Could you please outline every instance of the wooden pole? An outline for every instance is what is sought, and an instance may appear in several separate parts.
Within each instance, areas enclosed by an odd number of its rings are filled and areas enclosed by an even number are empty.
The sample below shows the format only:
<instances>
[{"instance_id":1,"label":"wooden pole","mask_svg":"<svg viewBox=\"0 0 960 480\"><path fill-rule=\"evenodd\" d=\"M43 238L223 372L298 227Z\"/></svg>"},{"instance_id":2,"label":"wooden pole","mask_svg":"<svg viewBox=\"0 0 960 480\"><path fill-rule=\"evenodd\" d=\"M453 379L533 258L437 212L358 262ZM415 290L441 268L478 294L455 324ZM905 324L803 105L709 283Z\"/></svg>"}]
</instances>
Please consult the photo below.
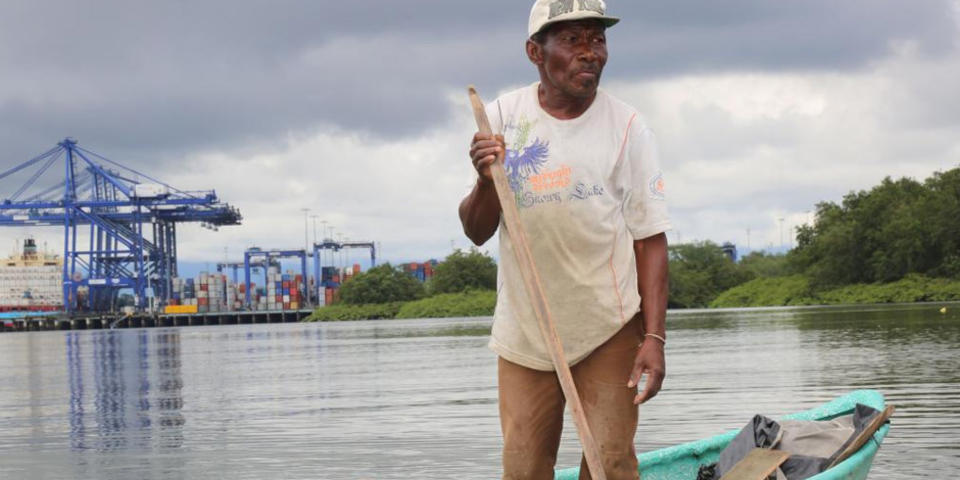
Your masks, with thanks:
<instances>
[{"instance_id":1,"label":"wooden pole","mask_svg":"<svg viewBox=\"0 0 960 480\"><path fill-rule=\"evenodd\" d=\"M855 453L868 442L873 435L882 425L888 421L895 411L895 407L889 404L881 413L874 417L844 450L831 462L827 468L829 469L845 460Z\"/></svg>"},{"instance_id":2,"label":"wooden pole","mask_svg":"<svg viewBox=\"0 0 960 480\"><path fill-rule=\"evenodd\" d=\"M599 451L591 431L556 329L554 320L550 312L541 280L530 252L513 193L509 186L501 157L491 165L490 169L502 211L505 226L519 264L526 290L534 310L540 331L546 343L564 395L575 422L588 468L594 480L606 480ZM485 107L476 91L475 87L469 86L468 92L479 132L488 135L493 135L486 113Z\"/></svg>"}]
</instances>

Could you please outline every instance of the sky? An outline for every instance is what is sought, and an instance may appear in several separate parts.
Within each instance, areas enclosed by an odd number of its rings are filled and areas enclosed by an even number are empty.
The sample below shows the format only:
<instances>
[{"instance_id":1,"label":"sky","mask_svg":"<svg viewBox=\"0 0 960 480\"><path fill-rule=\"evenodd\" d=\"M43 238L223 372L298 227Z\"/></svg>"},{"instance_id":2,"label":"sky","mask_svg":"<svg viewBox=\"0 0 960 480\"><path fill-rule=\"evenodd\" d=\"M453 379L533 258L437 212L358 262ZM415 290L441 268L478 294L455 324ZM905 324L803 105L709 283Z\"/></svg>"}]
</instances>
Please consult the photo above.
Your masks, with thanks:
<instances>
[{"instance_id":1,"label":"sky","mask_svg":"<svg viewBox=\"0 0 960 480\"><path fill-rule=\"evenodd\" d=\"M179 256L184 262L238 261L246 247L296 248L315 235L378 243L378 258L396 263L445 257L452 249L470 247L457 218L457 205L475 180L467 152L474 129L464 86L474 83L487 99L538 80L523 50L530 2L438 0L264 1L4 1L0 32L0 171L30 159L69 135L86 148L185 190L214 189L221 199L241 209L243 224L212 231L192 224L179 229ZM734 0L724 2L609 0L608 12L623 19L608 31L609 60L601 82L603 89L636 107L657 135L674 229L667 234L671 243L696 241L733 242L742 250L790 248L793 228L811 220L817 202L838 201L850 191L870 188L887 176L922 178L960 164L960 2L953 0L812 0L801 2ZM62 229L0 229L0 253L12 249L16 238L33 235L53 250L62 249ZM0 182L0 197L9 197L18 185ZM349 263L367 257L358 252L337 260ZM480 248L496 255L495 239Z\"/></svg>"}]
</instances>

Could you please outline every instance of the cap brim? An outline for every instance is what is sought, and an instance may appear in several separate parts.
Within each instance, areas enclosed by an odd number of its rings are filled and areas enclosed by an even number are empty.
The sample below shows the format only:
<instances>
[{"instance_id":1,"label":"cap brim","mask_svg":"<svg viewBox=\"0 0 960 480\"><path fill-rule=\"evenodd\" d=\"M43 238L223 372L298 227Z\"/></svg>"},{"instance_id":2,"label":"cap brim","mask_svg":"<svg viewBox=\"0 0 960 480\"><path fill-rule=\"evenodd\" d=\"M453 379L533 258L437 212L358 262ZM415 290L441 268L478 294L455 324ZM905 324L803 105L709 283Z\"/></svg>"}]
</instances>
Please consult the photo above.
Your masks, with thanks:
<instances>
[{"instance_id":1,"label":"cap brim","mask_svg":"<svg viewBox=\"0 0 960 480\"><path fill-rule=\"evenodd\" d=\"M585 15L580 12L576 12L568 16L560 16L546 22L535 32L531 36L541 32L545 29L552 25L563 22L583 20L598 20L607 28L611 27L619 22L621 18L602 15L592 14Z\"/></svg>"}]
</instances>

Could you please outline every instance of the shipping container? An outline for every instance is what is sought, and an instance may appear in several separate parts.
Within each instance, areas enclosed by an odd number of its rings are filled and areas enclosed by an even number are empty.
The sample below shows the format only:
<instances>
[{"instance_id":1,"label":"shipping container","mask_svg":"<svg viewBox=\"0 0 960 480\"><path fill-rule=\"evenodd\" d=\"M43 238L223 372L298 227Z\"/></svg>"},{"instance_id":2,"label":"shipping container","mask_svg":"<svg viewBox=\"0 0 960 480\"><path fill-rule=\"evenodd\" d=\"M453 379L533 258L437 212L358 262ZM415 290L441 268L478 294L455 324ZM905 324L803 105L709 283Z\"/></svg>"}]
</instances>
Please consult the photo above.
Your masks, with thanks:
<instances>
[{"instance_id":1,"label":"shipping container","mask_svg":"<svg viewBox=\"0 0 960 480\"><path fill-rule=\"evenodd\" d=\"M165 313L172 314L183 314L198 313L198 308L194 305L169 305L164 308Z\"/></svg>"}]
</instances>

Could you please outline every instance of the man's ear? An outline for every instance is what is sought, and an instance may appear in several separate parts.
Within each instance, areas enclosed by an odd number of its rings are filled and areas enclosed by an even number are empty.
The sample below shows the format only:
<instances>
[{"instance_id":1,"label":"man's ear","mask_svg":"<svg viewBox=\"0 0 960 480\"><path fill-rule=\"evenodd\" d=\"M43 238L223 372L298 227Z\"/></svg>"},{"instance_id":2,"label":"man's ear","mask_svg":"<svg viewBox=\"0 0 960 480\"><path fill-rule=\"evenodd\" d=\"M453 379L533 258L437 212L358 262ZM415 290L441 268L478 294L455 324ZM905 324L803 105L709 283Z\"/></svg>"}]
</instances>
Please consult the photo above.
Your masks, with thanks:
<instances>
[{"instance_id":1,"label":"man's ear","mask_svg":"<svg viewBox=\"0 0 960 480\"><path fill-rule=\"evenodd\" d=\"M541 66L544 62L544 58L543 45L537 43L532 40L528 39L526 43L526 51L529 59L534 65Z\"/></svg>"}]
</instances>

